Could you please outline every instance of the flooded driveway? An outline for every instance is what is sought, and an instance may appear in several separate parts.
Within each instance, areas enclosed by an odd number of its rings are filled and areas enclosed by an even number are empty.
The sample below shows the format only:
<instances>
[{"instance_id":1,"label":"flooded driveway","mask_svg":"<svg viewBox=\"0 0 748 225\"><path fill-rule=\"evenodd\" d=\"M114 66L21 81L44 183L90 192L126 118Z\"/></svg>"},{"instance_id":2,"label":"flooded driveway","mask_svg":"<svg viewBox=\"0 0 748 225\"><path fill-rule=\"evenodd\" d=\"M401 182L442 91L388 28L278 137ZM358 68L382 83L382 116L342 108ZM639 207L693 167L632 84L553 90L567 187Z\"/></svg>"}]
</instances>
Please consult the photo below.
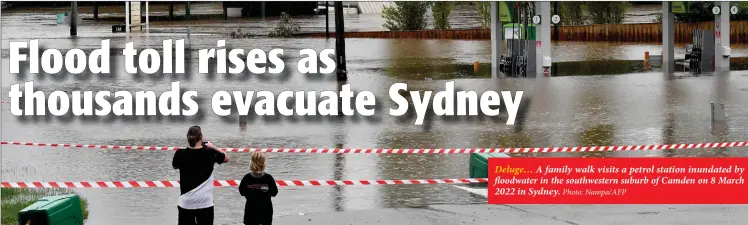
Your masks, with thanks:
<instances>
[{"instance_id":1,"label":"flooded driveway","mask_svg":"<svg viewBox=\"0 0 748 225\"><path fill-rule=\"evenodd\" d=\"M306 48L320 50L334 47L334 40L316 39L276 39L259 38L226 40L231 47L272 49L284 48L288 54L286 76L238 76L189 73L184 75L139 77L123 73L86 79L70 76L12 75L2 70L2 93L8 93L11 84L34 80L37 90L137 91L152 90L158 93L168 90L171 82L180 81L183 89L195 90L204 99L200 104L201 116L180 119L156 118L83 120L46 117L26 118L11 115L6 104L1 107L3 140L61 143L173 146L184 146L187 127L201 125L207 139L222 147L357 147L408 148L615 145L666 143L686 143L742 140L748 133L744 123L748 117L748 71L692 76L680 72L676 78L656 72L632 73L615 76L572 76L537 79L490 79L463 67L475 61L488 62L490 58L489 41L348 39L346 43L351 86L354 91L369 90L376 95L380 107L373 118L321 119L295 118L271 119L251 116L244 125L238 116L219 117L210 110L210 96L217 91L337 90L340 84L331 77L312 79L296 72L297 51ZM71 181L176 180L179 174L171 168L172 151L121 151L90 149L67 149L2 146L2 178L7 181ZM463 178L468 176L468 155L282 154L268 154L268 172L283 180ZM306 213L424 206L438 204L485 203L485 198L477 197L449 185L405 185L401 186L283 187L275 201L276 218ZM506 126L503 121L490 118L433 118L424 126L413 125L413 120L387 116L387 110L396 105L388 99L388 88L395 83L407 83L409 90L443 90L445 82L453 80L458 89L481 91L490 90L523 90L530 104L522 125ZM89 202L89 224L174 224L179 191L174 188L149 188L145 189L77 189ZM182 34L165 33L131 37L109 33L109 24L84 24L77 38L67 38L67 28L44 18L3 14L2 68L8 68L8 42L39 38L44 48L96 48L102 38L111 39L114 48L122 48L125 42L134 41L138 46L159 48L163 39L187 37ZM632 60L644 50L658 51L657 45L576 43L554 43L554 59L580 61L592 58ZM595 153L547 153L516 156L626 157L639 156L689 157L696 156L721 157L746 156L744 148ZM234 188L216 188L216 224L238 223L243 213L243 202ZM231 153L232 163L216 167L216 179L239 179L249 171L249 154ZM729 122L715 127L711 125L709 106L712 102L724 103ZM225 39L226 35L191 36L189 43L193 49L213 47L217 39ZM745 50L735 49L734 54L746 54ZM196 72L197 62L187 63Z\"/></svg>"}]
</instances>

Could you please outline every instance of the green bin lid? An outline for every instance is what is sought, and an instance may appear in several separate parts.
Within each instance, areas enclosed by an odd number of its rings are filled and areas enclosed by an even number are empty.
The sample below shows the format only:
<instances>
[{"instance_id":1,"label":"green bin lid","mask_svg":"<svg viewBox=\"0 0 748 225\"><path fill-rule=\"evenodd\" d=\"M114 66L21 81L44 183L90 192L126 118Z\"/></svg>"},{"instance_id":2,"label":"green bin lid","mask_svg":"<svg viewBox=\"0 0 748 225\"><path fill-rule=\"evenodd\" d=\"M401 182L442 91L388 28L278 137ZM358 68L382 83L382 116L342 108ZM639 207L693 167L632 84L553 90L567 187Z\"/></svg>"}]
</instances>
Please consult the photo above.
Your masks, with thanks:
<instances>
[{"instance_id":1,"label":"green bin lid","mask_svg":"<svg viewBox=\"0 0 748 225\"><path fill-rule=\"evenodd\" d=\"M475 153L484 158L505 158L509 156L504 153Z\"/></svg>"},{"instance_id":2,"label":"green bin lid","mask_svg":"<svg viewBox=\"0 0 748 225\"><path fill-rule=\"evenodd\" d=\"M73 194L72 194L67 195L53 196L44 197L40 199L36 202L20 211L21 212L23 212L37 210L51 207L52 205L57 203L59 201L65 200L71 198L77 198L77 195Z\"/></svg>"}]
</instances>

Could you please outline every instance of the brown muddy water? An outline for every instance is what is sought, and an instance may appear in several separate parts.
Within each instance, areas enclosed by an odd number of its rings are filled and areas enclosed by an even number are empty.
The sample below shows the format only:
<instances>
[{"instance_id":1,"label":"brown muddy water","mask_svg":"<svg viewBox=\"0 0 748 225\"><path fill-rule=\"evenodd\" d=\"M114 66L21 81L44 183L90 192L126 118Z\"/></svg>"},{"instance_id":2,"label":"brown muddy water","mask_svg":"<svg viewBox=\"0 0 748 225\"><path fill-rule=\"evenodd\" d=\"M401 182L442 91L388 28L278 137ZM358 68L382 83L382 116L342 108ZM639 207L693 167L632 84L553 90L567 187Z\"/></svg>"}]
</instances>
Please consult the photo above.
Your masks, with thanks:
<instances>
[{"instance_id":1,"label":"brown muddy water","mask_svg":"<svg viewBox=\"0 0 748 225\"><path fill-rule=\"evenodd\" d=\"M493 79L486 75L487 65L475 75L469 66L475 61L486 63L491 59L489 41L348 39L346 43L351 86L355 91L368 90L375 94L380 106L374 119L358 118L312 120L303 118L273 120L262 118L248 118L245 126L237 116L221 117L213 114L208 98L216 91L338 90L339 84L330 77L312 79L296 73L297 51L306 48L320 50L334 47L334 40L316 39L229 39L227 33L234 28L221 28L218 22L186 25L196 30L215 29L227 32L190 36L191 49L214 47L217 40L225 38L231 47L271 49L283 47L288 54L286 75L277 77L211 75L192 73L177 76L139 77L122 73L111 77L38 76L8 74L8 42L38 38L44 47L64 50L74 48L95 49L102 39L111 39L114 48L122 48L125 42L132 41L138 46L159 48L161 40L187 38L183 33L163 33L130 37L110 33L110 24L84 22L77 38L67 37L68 27L54 24L48 15L2 14L2 101L6 101L10 85L34 80L37 90L85 90L166 91L172 81L181 81L183 89L195 90L206 100L199 105L203 116L180 119L111 119L89 120L40 117L28 118L11 116L7 105L1 105L2 139L12 141L133 145L185 146L184 135L188 127L197 124L203 127L207 139L226 147L367 147L402 148L538 146L620 145L664 143L692 143L712 141L742 141L748 134L748 97L748 70L697 76L679 72L673 76L655 72L623 72L616 76L604 76L607 66L590 62L600 71L597 76L564 76L536 79ZM134 152L88 149L33 148L18 146L2 146L2 180L7 181L69 181L176 180L179 176L169 165L173 152L154 151ZM268 171L278 179L407 179L468 177L468 155L382 155L268 154ZM306 213L382 208L413 207L444 203L455 204L485 203L486 199L475 196L448 185L404 185L394 186L302 187L282 188L274 201L276 217L291 216ZM407 83L409 90L442 90L446 81L455 81L457 88L481 92L487 90L523 90L528 107L521 125L505 126L504 121L490 118L433 118L424 126L413 125L413 120L387 116L387 109L395 106L388 98L388 87L397 82ZM89 224L175 224L179 191L173 188L143 189L81 189L75 190L89 200ZM642 60L644 50L658 52L660 46L629 43L561 43L554 43L554 61L561 62L600 60ZM570 153L525 154L516 156L626 157L639 156L672 157L730 157L747 155L744 148L618 152L598 154ZM240 222L244 203L234 188L216 188L216 224ZM216 167L216 179L240 179L249 169L249 158L247 153L232 153L232 163ZM724 103L729 122L711 125L709 106L712 102ZM156 25L156 29L180 29L185 26ZM747 56L745 48L737 48L733 55ZM186 64L195 70L197 62Z\"/></svg>"}]
</instances>

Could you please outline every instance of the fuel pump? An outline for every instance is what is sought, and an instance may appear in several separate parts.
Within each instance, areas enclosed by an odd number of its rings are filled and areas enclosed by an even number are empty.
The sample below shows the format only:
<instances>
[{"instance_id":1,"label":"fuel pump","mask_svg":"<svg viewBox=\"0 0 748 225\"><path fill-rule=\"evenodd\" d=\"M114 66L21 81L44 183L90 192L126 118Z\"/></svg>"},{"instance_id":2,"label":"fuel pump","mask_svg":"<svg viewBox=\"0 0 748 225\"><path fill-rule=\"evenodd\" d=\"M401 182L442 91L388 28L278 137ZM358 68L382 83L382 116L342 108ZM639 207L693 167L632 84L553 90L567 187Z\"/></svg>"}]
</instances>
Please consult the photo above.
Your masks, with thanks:
<instances>
[{"instance_id":1,"label":"fuel pump","mask_svg":"<svg viewBox=\"0 0 748 225\"><path fill-rule=\"evenodd\" d=\"M516 72L516 76L519 77L527 77L527 56L526 58L527 53L527 49L525 48L523 52L517 56Z\"/></svg>"},{"instance_id":2,"label":"fuel pump","mask_svg":"<svg viewBox=\"0 0 748 225\"><path fill-rule=\"evenodd\" d=\"M516 5L514 8L519 10L514 11L513 23L505 24L502 26L504 42L506 49L505 54L501 55L499 61L499 71L510 77L524 77L535 76L537 51L536 24L529 24L529 17L532 11L529 4L525 4L520 6Z\"/></svg>"},{"instance_id":3,"label":"fuel pump","mask_svg":"<svg viewBox=\"0 0 748 225\"><path fill-rule=\"evenodd\" d=\"M714 72L714 41L715 41L713 32L708 30L694 30L692 39L693 43L686 46L686 51L685 58L689 71L694 73L709 72Z\"/></svg>"},{"instance_id":4,"label":"fuel pump","mask_svg":"<svg viewBox=\"0 0 748 225\"><path fill-rule=\"evenodd\" d=\"M509 73L511 66L511 62L512 62L511 58L507 57L507 55L506 54L502 54L500 57L500 61L499 70L503 73Z\"/></svg>"},{"instance_id":5,"label":"fuel pump","mask_svg":"<svg viewBox=\"0 0 748 225\"><path fill-rule=\"evenodd\" d=\"M690 72L698 72L698 62L700 58L700 54L699 51L694 49L694 45L689 43L686 47L685 61L686 63L685 64Z\"/></svg>"},{"instance_id":6,"label":"fuel pump","mask_svg":"<svg viewBox=\"0 0 748 225\"><path fill-rule=\"evenodd\" d=\"M535 73L535 55L536 49L535 40L515 39L506 39L507 47L507 54L501 55L500 58L500 63L499 67L500 71L511 77L526 77Z\"/></svg>"}]
</instances>

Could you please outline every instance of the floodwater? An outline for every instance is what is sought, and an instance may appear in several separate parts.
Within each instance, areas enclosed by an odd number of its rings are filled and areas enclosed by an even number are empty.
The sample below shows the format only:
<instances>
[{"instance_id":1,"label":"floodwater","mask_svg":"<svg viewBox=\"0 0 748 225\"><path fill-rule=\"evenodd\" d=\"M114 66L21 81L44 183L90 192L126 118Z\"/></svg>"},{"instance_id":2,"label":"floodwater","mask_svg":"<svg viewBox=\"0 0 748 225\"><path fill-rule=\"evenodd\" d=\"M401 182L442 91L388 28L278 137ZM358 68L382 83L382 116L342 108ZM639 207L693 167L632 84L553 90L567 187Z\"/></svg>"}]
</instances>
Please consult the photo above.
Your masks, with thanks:
<instances>
[{"instance_id":1,"label":"floodwater","mask_svg":"<svg viewBox=\"0 0 748 225\"><path fill-rule=\"evenodd\" d=\"M249 117L245 126L238 116L219 117L211 111L210 96L217 91L339 90L340 84L329 76L318 79L296 73L297 50L334 48L334 39L227 39L232 47L269 49L282 47L287 54L286 75L268 76L254 75L240 76L196 74L196 52L192 52L191 73L173 76L137 76L120 73L114 76L16 75L2 70L2 101L6 101L10 85L34 80L37 90L131 91L152 90L158 94L169 89L171 82L180 81L183 89L196 90L203 99L199 106L202 116L178 119L160 118L102 118L94 120L45 117L16 117L10 114L9 105L1 105L2 139L10 141L132 145L185 146L184 135L188 127L197 124L203 128L207 139L222 147L365 147L399 148L618 145L666 143L689 143L743 140L748 130L742 121L748 120L748 71L692 76L684 72L668 76L658 72L629 73L613 76L570 76L534 79L491 79L463 67L475 61L488 62L490 57L489 41L431 40L349 39L346 43L350 83L354 91L368 90L375 94L379 107L374 118L273 118ZM76 181L177 180L179 174L169 165L174 152L156 151L123 151L2 146L2 180L7 181ZM268 154L268 172L280 180L463 178L468 176L468 155L382 155L282 154ZM484 199L447 185L404 185L396 186L295 187L281 189L274 201L276 217L293 216L304 213L421 206L446 203L453 204L486 203ZM394 83L407 83L409 90L443 90L446 81L455 81L457 89L477 91L522 90L528 107L521 125L507 126L501 118L432 118L423 126L414 125L414 119L387 116L388 109L396 106L389 100L388 89ZM187 38L182 34L163 33L130 37L110 33L110 24L83 23L78 38L68 38L66 26L54 24L54 17L2 14L2 68L8 68L8 42L39 38L43 47L63 49L80 48L90 50L97 47L101 39L110 38L115 49L124 47L124 42L133 41L140 47L159 47L161 40ZM172 224L176 221L178 190L171 188L141 189L77 189L89 202L89 224ZM554 43L554 59L577 61L587 60L586 55L607 52L605 59L627 60L643 50L658 51L659 46L626 44L567 43ZM523 156L625 157L638 156L690 157L695 156L719 157L746 156L745 148L589 153L552 153L516 155ZM216 224L232 224L241 221L244 202L234 188L216 188ZM216 179L240 179L249 169L249 156L245 153L231 153L232 162L216 167ZM208 48L227 35L191 35L189 42L192 49ZM709 107L712 102L724 103L728 119L727 123L711 124Z\"/></svg>"}]
</instances>

